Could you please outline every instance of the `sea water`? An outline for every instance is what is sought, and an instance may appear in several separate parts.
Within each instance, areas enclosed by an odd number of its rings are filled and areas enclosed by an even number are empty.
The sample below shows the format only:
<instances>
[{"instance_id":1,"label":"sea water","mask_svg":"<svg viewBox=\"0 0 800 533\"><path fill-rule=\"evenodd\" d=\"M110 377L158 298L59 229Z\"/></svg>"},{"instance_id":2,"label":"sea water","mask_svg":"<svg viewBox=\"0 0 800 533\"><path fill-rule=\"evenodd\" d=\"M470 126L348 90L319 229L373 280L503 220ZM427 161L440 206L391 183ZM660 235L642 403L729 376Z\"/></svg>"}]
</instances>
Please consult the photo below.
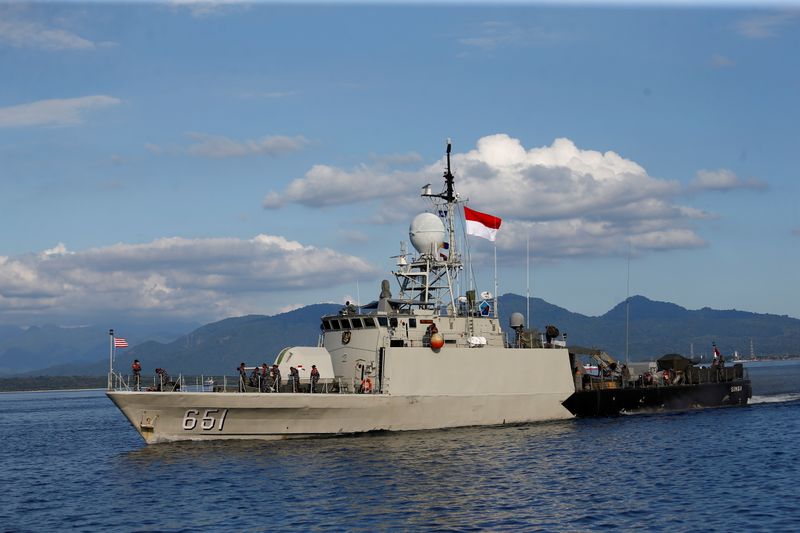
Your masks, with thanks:
<instances>
[{"instance_id":1,"label":"sea water","mask_svg":"<svg viewBox=\"0 0 800 533\"><path fill-rule=\"evenodd\" d=\"M334 531L418 530L433 531L589 531L593 530L708 531L800 531L800 361L747 364L755 392L751 406L495 427L377 434L286 441L189 443L146 445L102 391L0 394L0 531L51 531L69 529L88 531L265 531L269 530Z\"/></svg>"}]
</instances>

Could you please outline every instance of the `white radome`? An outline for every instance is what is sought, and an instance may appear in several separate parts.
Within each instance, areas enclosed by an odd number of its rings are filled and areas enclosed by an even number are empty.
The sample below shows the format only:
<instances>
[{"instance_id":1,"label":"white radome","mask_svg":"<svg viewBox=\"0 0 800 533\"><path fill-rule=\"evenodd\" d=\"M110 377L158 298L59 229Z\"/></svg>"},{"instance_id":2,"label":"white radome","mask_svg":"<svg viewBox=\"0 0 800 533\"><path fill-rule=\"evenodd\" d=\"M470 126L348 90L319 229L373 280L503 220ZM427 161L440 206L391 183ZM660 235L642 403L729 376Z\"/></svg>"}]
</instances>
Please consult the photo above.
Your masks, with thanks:
<instances>
[{"instance_id":1,"label":"white radome","mask_svg":"<svg viewBox=\"0 0 800 533\"><path fill-rule=\"evenodd\" d=\"M421 213L414 217L409 228L409 236L412 244L419 253L428 254L434 254L445 240L445 228L441 219L432 213Z\"/></svg>"}]
</instances>

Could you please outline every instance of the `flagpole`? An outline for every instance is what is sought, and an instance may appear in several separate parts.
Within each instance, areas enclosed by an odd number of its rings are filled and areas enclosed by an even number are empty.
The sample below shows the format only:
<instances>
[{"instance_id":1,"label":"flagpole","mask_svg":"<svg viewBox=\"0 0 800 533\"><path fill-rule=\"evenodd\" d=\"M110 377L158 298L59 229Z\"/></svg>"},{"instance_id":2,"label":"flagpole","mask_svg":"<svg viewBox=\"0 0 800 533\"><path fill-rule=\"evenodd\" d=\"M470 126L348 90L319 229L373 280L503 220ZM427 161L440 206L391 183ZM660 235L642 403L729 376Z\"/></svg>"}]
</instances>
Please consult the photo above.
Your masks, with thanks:
<instances>
[{"instance_id":1,"label":"flagpole","mask_svg":"<svg viewBox=\"0 0 800 533\"><path fill-rule=\"evenodd\" d=\"M496 242L494 242L494 317L496 318L499 316L498 311L498 288L497 265L497 249Z\"/></svg>"},{"instance_id":2,"label":"flagpole","mask_svg":"<svg viewBox=\"0 0 800 533\"><path fill-rule=\"evenodd\" d=\"M626 366L630 366L629 357L629 314L630 292L630 271L631 249L631 241L629 237L628 244L627 264L626 287L626 345L625 350Z\"/></svg>"},{"instance_id":3,"label":"flagpole","mask_svg":"<svg viewBox=\"0 0 800 533\"><path fill-rule=\"evenodd\" d=\"M530 234L528 233L526 241L526 328L530 330Z\"/></svg>"},{"instance_id":4,"label":"flagpole","mask_svg":"<svg viewBox=\"0 0 800 533\"><path fill-rule=\"evenodd\" d=\"M107 382L108 391L112 389L113 364L113 357L114 335L114 329L109 329L110 340L109 351L109 366L108 383Z\"/></svg>"}]
</instances>

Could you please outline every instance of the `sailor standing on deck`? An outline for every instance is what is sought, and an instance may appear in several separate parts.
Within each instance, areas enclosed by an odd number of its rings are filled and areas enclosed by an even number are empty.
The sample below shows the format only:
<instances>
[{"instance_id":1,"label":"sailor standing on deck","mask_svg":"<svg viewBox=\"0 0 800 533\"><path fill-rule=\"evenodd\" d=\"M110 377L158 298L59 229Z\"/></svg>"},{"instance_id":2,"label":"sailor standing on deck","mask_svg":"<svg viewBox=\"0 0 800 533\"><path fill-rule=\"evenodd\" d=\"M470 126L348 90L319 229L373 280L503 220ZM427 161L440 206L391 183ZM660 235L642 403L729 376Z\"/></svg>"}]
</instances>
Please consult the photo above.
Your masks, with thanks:
<instances>
[{"instance_id":1,"label":"sailor standing on deck","mask_svg":"<svg viewBox=\"0 0 800 533\"><path fill-rule=\"evenodd\" d=\"M320 378L320 374L316 366L317 365L313 365L310 374L310 392L315 393L316 384L317 384Z\"/></svg>"},{"instance_id":2,"label":"sailor standing on deck","mask_svg":"<svg viewBox=\"0 0 800 533\"><path fill-rule=\"evenodd\" d=\"M299 392L299 384L300 378L298 369L294 367L290 367L290 374L289 378L291 385L291 389L293 393Z\"/></svg>"},{"instance_id":3,"label":"sailor standing on deck","mask_svg":"<svg viewBox=\"0 0 800 533\"><path fill-rule=\"evenodd\" d=\"M140 390L140 376L142 368L140 363L138 359L135 359L131 366L132 371L133 375L135 390L138 391Z\"/></svg>"},{"instance_id":4,"label":"sailor standing on deck","mask_svg":"<svg viewBox=\"0 0 800 533\"><path fill-rule=\"evenodd\" d=\"M261 382L260 391L263 392L269 392L269 368L266 363L262 363L261 367L261 371L260 378Z\"/></svg>"},{"instance_id":5,"label":"sailor standing on deck","mask_svg":"<svg viewBox=\"0 0 800 533\"><path fill-rule=\"evenodd\" d=\"M246 392L245 383L246 385L247 375L246 366L243 361L238 368L239 376L240 376L239 381L239 392Z\"/></svg>"},{"instance_id":6,"label":"sailor standing on deck","mask_svg":"<svg viewBox=\"0 0 800 533\"><path fill-rule=\"evenodd\" d=\"M275 392L280 392L281 385L282 381L281 377L281 373L277 364L273 364L272 369L273 387Z\"/></svg>"}]
</instances>

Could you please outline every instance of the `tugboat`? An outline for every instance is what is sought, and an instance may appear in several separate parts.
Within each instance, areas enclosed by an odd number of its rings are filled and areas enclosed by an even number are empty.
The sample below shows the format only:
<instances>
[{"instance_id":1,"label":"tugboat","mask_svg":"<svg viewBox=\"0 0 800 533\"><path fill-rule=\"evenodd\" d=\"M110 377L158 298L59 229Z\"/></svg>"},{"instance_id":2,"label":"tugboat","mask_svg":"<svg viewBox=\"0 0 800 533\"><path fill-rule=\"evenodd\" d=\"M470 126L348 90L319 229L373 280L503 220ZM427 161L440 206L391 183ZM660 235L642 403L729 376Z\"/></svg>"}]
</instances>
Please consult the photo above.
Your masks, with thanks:
<instances>
[{"instance_id":1,"label":"tugboat","mask_svg":"<svg viewBox=\"0 0 800 533\"><path fill-rule=\"evenodd\" d=\"M430 209L413 218L408 235L416 253L408 254L402 244L394 274L400 291L393 297L388 280L383 280L377 301L360 308L350 303L337 314L323 317L319 346L286 348L277 355L272 371L259 383L245 383L245 367L238 385L216 384L211 392L158 385L151 391L131 390L122 375L110 370L108 395L148 444L165 441L227 439L276 439L379 431L413 430L521 423L574 417L564 403L575 391L572 359L564 341L553 341L544 346L518 342L509 343L498 319L496 295L469 289L461 295L459 279L464 270L458 231L469 227L464 213L474 214L456 192L450 165L451 144L448 140L443 190L436 194L428 184L421 192ZM279 376L293 376L290 389Z\"/></svg>"}]
</instances>

